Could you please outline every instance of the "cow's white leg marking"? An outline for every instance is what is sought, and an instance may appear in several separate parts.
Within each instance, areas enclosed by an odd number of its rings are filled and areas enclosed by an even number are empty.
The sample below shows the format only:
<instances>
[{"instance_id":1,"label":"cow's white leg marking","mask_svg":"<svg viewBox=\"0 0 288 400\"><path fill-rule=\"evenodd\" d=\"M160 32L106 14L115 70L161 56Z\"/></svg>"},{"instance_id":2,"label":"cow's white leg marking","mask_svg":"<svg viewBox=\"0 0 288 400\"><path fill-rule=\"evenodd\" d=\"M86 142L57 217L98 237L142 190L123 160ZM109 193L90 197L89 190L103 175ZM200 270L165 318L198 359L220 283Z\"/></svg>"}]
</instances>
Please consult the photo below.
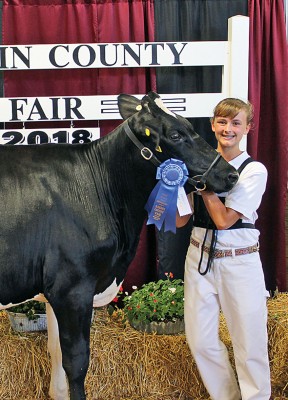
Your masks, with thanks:
<instances>
[{"instance_id":1,"label":"cow's white leg marking","mask_svg":"<svg viewBox=\"0 0 288 400\"><path fill-rule=\"evenodd\" d=\"M122 283L119 285L116 284L116 277L115 279L109 287L103 292L95 295L93 299L93 307L102 307L108 304L114 299L117 294Z\"/></svg>"},{"instance_id":2,"label":"cow's white leg marking","mask_svg":"<svg viewBox=\"0 0 288 400\"><path fill-rule=\"evenodd\" d=\"M50 354L51 358L51 378L49 392L50 397L54 400L69 400L68 385L66 375L62 365L62 354L60 346L59 336L59 332L57 320L53 310L50 304L46 303L47 324L48 336L48 350Z\"/></svg>"},{"instance_id":3,"label":"cow's white leg marking","mask_svg":"<svg viewBox=\"0 0 288 400\"><path fill-rule=\"evenodd\" d=\"M18 306L19 305L33 300L41 302L47 302L47 301L44 295L40 293L40 294L34 296L33 298L29 299L26 300L20 303L14 303L16 304L11 303L4 305L0 303L0 310L5 310L10 308L14 306Z\"/></svg>"}]
</instances>

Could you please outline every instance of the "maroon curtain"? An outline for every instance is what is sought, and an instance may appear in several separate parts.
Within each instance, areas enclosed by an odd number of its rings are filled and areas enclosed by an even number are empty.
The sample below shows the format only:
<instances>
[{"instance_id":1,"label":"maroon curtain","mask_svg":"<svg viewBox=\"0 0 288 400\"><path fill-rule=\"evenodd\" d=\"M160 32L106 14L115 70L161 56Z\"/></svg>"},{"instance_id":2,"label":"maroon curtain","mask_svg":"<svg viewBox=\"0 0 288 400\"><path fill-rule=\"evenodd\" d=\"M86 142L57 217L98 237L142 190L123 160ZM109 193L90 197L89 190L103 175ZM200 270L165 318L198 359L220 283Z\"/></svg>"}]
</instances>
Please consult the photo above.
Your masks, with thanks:
<instances>
[{"instance_id":1,"label":"maroon curtain","mask_svg":"<svg viewBox=\"0 0 288 400\"><path fill-rule=\"evenodd\" d=\"M11 0L3 0L3 45L19 44L96 43L150 41L154 41L154 7L153 0ZM143 93L156 88L155 71L150 68L106 68L101 69L78 69L18 71L7 71L4 75L4 89L5 97L24 96L30 97L39 96L69 96L117 94L122 92L132 94ZM102 134L106 134L121 121L101 122Z\"/></svg>"},{"instance_id":2,"label":"maroon curtain","mask_svg":"<svg viewBox=\"0 0 288 400\"><path fill-rule=\"evenodd\" d=\"M254 128L250 132L248 136L248 150L251 155L265 164L268 170L268 179L267 188L259 212L259 219L261 254L266 281L268 289L273 290L278 286L281 291L286 291L285 229L285 211L287 187L288 122L287 115L288 110L287 71L287 47L284 11L284 5L282 0L249 0L250 31L249 72L249 98L255 108Z\"/></svg>"},{"instance_id":3,"label":"maroon curtain","mask_svg":"<svg viewBox=\"0 0 288 400\"><path fill-rule=\"evenodd\" d=\"M3 0L3 44L9 45L16 44L36 44L122 42L142 42L154 40L154 9L153 0L15 0ZM65 96L74 96L116 94L123 92L131 94L146 93L150 90L155 90L156 85L155 72L148 68L111 68L107 69L42 70L8 71L4 73L4 89L5 97ZM128 286L141 284L151 279L151 274L155 272L155 238L154 231L144 225L141 235L136 257L130 267L125 280ZM122 121L100 121L101 135L108 133ZM89 121L87 126L98 126L98 121ZM27 128L35 126L36 122L24 124ZM74 126L83 126L80 121L75 121ZM46 128L51 127L47 122Z\"/></svg>"}]
</instances>

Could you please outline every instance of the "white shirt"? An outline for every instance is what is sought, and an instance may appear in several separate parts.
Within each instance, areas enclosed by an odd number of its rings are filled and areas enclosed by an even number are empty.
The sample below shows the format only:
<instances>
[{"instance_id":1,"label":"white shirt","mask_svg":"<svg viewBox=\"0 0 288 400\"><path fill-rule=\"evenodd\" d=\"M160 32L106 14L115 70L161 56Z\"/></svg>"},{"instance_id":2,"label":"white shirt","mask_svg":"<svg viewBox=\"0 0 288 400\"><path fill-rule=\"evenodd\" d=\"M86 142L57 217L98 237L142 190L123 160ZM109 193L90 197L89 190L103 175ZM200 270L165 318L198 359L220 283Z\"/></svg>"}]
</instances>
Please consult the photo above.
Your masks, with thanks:
<instances>
[{"instance_id":1,"label":"white shirt","mask_svg":"<svg viewBox=\"0 0 288 400\"><path fill-rule=\"evenodd\" d=\"M260 205L264 191L265 191L267 179L267 170L262 163L255 161L246 165L242 172L236 185L227 193L222 193L218 196L226 197L225 202L225 206L230 208L242 214L244 223L250 223L254 224L258 217L257 212L256 212ZM217 243L216 247L220 249L223 248L232 248L252 246L258 242L260 232L256 229L240 228L241 229L222 230L218 230ZM229 162L234 168L238 169L241 165L249 156L247 152L243 152L237 157ZM203 228L194 227L192 233L193 238L202 243L206 230ZM210 231L206 240L206 244L209 245L211 235Z\"/></svg>"}]
</instances>

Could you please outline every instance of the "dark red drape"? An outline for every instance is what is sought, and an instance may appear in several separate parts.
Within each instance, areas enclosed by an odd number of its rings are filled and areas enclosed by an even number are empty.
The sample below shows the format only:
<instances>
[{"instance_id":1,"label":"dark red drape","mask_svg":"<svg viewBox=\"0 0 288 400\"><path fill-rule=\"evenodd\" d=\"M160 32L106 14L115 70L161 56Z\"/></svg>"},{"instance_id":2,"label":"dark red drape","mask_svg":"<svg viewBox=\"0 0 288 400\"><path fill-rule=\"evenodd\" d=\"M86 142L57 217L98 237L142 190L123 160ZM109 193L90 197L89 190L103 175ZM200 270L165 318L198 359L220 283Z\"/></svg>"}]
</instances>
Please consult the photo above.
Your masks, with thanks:
<instances>
[{"instance_id":1,"label":"dark red drape","mask_svg":"<svg viewBox=\"0 0 288 400\"><path fill-rule=\"evenodd\" d=\"M267 188L259 213L259 220L261 252L267 287L273 290L277 284L280 290L286 290L285 253L285 211L287 176L287 48L283 4L283 0L249 0L250 29L249 99L255 106L255 126L248 136L248 150L252 156L261 161L267 166L269 176ZM66 43L154 41L154 19L153 0L3 0L3 32L4 44ZM5 72L5 96L36 96L116 94L120 92L135 93L144 93L151 89L155 89L155 75L150 69L112 69L96 69L28 71ZM151 262L149 250L144 240L143 265L140 255L136 259L141 276L145 263ZM100 123L104 135L110 131L119 121ZM173 13L170 19L165 18L168 31L174 27L166 22L172 20ZM160 11L167 2L158 2ZM206 7L208 3L199 1L199 5ZM182 29L185 18L177 26ZM181 10L184 2L178 3ZM187 0L186 6L193 4ZM149 236L145 227L145 235Z\"/></svg>"},{"instance_id":2,"label":"dark red drape","mask_svg":"<svg viewBox=\"0 0 288 400\"><path fill-rule=\"evenodd\" d=\"M8 45L17 44L90 43L154 41L154 7L153 0L39 0L3 0L3 43ZM144 93L155 88L156 84L155 72L151 69L139 68L104 68L102 69L69 69L57 70L9 71L4 73L4 85L5 97L24 96L30 97L39 96L73 96L105 94L117 94L124 92L131 94ZM100 123L104 134L108 133L111 127L115 127L115 120L112 124Z\"/></svg>"},{"instance_id":3,"label":"dark red drape","mask_svg":"<svg viewBox=\"0 0 288 400\"><path fill-rule=\"evenodd\" d=\"M287 45L284 12L284 5L282 0L249 0L250 34L249 69L249 99L255 107L254 129L248 134L248 150L251 155L265 164L268 170L268 179L267 188L259 212L259 220L261 253L267 288L273 290L278 286L280 291L286 290L285 230L285 212L287 185L288 115L287 69Z\"/></svg>"},{"instance_id":4,"label":"dark red drape","mask_svg":"<svg viewBox=\"0 0 288 400\"><path fill-rule=\"evenodd\" d=\"M3 44L9 45L16 44L41 44L72 43L144 42L154 40L154 13L153 0L7 0L3 0ZM155 72L148 68L111 68L107 69L93 69L17 71L7 71L4 75L4 89L5 97L66 96L77 96L127 93L131 94L146 93L150 90L155 90ZM144 226L141 235L136 257L130 267L125 280L128 286L141 284L151 279L151 274L155 273L155 241L154 230ZM100 121L101 135L108 133L122 121ZM97 126L98 122L89 121L88 126ZM81 122L75 122L75 126L81 126Z\"/></svg>"}]
</instances>

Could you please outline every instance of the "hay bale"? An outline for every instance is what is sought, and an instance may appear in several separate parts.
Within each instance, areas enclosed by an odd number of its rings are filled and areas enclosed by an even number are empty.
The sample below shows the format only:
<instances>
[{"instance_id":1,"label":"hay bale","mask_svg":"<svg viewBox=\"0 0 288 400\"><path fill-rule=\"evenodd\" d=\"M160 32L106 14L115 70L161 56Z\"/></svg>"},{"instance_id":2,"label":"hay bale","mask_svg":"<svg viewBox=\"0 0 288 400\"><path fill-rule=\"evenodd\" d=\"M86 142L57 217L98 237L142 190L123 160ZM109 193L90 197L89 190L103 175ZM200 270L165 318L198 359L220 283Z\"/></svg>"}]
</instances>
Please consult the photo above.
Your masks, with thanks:
<instances>
[{"instance_id":1,"label":"hay bale","mask_svg":"<svg viewBox=\"0 0 288 400\"><path fill-rule=\"evenodd\" d=\"M152 400L173 399L208 399L208 395L204 389L187 345L184 335L171 336L139 333L127 324L123 326L120 319L115 316L102 322L102 327L93 325L91 337L91 363L86 382L88 397L94 400L137 399L148 398ZM186 382L193 382L193 392L191 397L191 385Z\"/></svg>"},{"instance_id":2,"label":"hay bale","mask_svg":"<svg viewBox=\"0 0 288 400\"><path fill-rule=\"evenodd\" d=\"M0 399L11 400L19 399L24 400L47 399L47 395L50 376L50 365L47 353L47 335L43 333L15 333L12 329L6 312L0 312L0 341L1 345L0 350Z\"/></svg>"},{"instance_id":3,"label":"hay bale","mask_svg":"<svg viewBox=\"0 0 288 400\"><path fill-rule=\"evenodd\" d=\"M86 381L87 400L202 400L210 398L203 385L183 334L170 336L140 333L129 326L123 324L117 315L109 316L103 308L96 313L91 329L91 359ZM48 391L50 375L50 368L49 357L47 353L47 333L12 333L6 313L2 312L0 316L0 339L1 343L0 362L0 400L14 400L15 398L23 400L44 400L48 398ZM288 399L288 368L287 364L288 354L288 293L282 293L276 298L268 301L269 320L268 318L269 354L271 365L271 375L274 400L281 400ZM231 342L224 319L220 320L220 336L228 348L232 363L233 357Z\"/></svg>"},{"instance_id":4,"label":"hay bale","mask_svg":"<svg viewBox=\"0 0 288 400\"><path fill-rule=\"evenodd\" d=\"M279 392L288 397L288 293L277 296L275 299L269 299L268 302L269 317L268 322L268 336L269 340L268 345L270 363L272 388L279 388Z\"/></svg>"}]
</instances>

